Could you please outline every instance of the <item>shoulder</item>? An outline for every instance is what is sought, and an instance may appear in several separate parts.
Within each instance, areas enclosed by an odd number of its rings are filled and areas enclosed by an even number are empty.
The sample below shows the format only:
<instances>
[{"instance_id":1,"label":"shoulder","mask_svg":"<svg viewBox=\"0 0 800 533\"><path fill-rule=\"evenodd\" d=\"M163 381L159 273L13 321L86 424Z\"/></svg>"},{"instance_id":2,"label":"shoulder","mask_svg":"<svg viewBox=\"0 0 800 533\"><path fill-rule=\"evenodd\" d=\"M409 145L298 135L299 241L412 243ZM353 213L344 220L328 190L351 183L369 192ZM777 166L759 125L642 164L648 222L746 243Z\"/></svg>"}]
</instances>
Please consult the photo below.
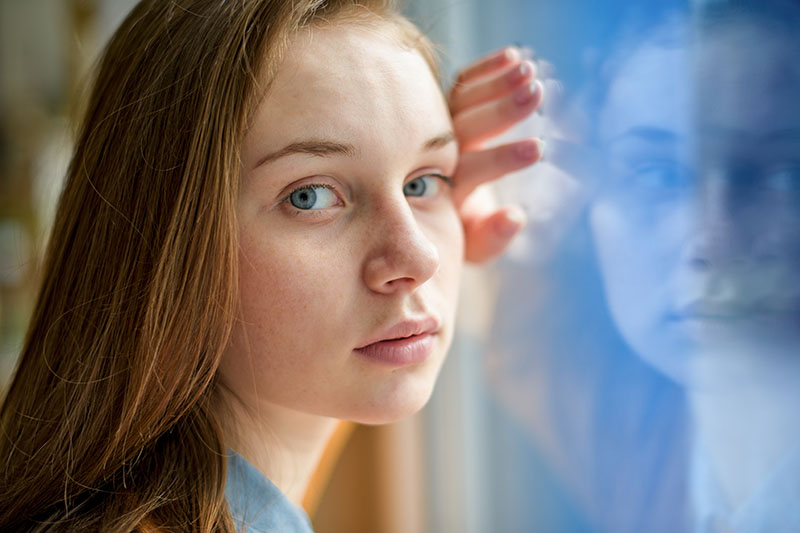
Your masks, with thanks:
<instances>
[{"instance_id":1,"label":"shoulder","mask_svg":"<svg viewBox=\"0 0 800 533\"><path fill-rule=\"evenodd\" d=\"M236 453L232 453L228 461L228 471L225 494L235 525L248 532L279 531L290 533L313 533L310 521L305 512L291 503L288 499L274 484L243 458Z\"/></svg>"}]
</instances>

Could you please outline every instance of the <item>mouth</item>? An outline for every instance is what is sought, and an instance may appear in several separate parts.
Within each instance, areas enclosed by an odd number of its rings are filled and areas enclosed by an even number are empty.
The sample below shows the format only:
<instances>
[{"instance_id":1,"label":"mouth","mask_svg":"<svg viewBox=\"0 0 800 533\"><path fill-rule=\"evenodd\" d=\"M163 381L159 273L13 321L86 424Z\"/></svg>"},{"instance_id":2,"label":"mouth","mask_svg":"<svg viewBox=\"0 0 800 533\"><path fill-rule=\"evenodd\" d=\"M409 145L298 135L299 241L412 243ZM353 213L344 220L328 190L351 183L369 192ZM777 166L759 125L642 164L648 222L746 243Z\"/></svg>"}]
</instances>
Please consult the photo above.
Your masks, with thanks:
<instances>
[{"instance_id":1,"label":"mouth","mask_svg":"<svg viewBox=\"0 0 800 533\"><path fill-rule=\"evenodd\" d=\"M355 349L354 352L363 357L372 361L393 366L405 366L422 362L430 356L435 347L438 334L441 328L440 322L433 317L427 316L422 318L405 320L399 322L377 334Z\"/></svg>"},{"instance_id":2,"label":"mouth","mask_svg":"<svg viewBox=\"0 0 800 533\"><path fill-rule=\"evenodd\" d=\"M704 321L729 322L751 318L756 315L745 313L719 312L707 312L686 311L682 311L668 314L668 319L673 322L690 321Z\"/></svg>"},{"instance_id":3,"label":"mouth","mask_svg":"<svg viewBox=\"0 0 800 533\"><path fill-rule=\"evenodd\" d=\"M726 303L698 301L674 310L666 315L669 322L690 322L714 324L728 324L733 325L748 321L753 322L776 320L783 315L778 309L774 309L763 306Z\"/></svg>"}]
</instances>

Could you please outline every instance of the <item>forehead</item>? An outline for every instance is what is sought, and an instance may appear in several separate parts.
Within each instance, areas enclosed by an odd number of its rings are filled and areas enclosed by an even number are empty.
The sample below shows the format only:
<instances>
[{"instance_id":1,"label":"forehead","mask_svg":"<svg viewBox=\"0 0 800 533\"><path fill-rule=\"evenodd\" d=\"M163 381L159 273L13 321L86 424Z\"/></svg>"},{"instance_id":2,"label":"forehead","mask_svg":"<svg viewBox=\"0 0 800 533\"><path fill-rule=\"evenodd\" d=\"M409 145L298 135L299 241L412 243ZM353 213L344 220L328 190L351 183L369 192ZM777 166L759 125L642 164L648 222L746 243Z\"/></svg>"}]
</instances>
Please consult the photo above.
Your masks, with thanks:
<instances>
[{"instance_id":1,"label":"forehead","mask_svg":"<svg viewBox=\"0 0 800 533\"><path fill-rule=\"evenodd\" d=\"M687 136L707 131L730 132L733 136L765 133L800 128L800 108L796 95L800 93L800 40L796 37L774 32L751 23L737 22L709 30L690 46L686 43L667 46L644 44L625 61L609 84L608 96L600 114L600 137L606 140L638 126L645 125Z\"/></svg>"},{"instance_id":2,"label":"forehead","mask_svg":"<svg viewBox=\"0 0 800 533\"><path fill-rule=\"evenodd\" d=\"M379 27L362 26L351 24L304 30L291 41L286 57L270 87L268 93L257 109L248 137L256 136L263 145L283 142L288 136L336 138L351 142L380 139L375 137L376 130L383 134L388 130L396 136L416 139L450 129L447 107L440 89L427 63L419 52L405 46Z\"/></svg>"},{"instance_id":3,"label":"forehead","mask_svg":"<svg viewBox=\"0 0 800 533\"><path fill-rule=\"evenodd\" d=\"M695 64L698 119L701 123L708 123L716 126L747 130L787 129L800 127L800 107L796 96L800 93L800 41L797 37L741 21L721 28L702 40L695 53Z\"/></svg>"},{"instance_id":4,"label":"forehead","mask_svg":"<svg viewBox=\"0 0 800 533\"><path fill-rule=\"evenodd\" d=\"M688 50L681 46L663 46L652 44L645 44L632 53L621 65L609 83L606 99L599 113L599 137L604 140L612 139L633 128L644 125L672 131L686 131L690 126L690 114L692 95L690 79L690 55Z\"/></svg>"}]
</instances>

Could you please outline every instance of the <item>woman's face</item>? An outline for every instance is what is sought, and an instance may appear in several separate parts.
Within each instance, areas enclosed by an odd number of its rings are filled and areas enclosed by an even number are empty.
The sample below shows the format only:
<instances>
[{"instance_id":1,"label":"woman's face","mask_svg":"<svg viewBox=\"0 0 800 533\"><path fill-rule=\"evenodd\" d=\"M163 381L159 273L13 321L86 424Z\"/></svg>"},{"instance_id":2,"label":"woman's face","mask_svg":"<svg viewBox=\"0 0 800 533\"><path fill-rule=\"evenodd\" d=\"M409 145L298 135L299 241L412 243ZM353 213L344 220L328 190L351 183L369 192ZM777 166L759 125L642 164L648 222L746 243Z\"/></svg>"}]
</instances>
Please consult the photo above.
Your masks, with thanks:
<instances>
[{"instance_id":1,"label":"woman's face","mask_svg":"<svg viewBox=\"0 0 800 533\"><path fill-rule=\"evenodd\" d=\"M242 156L242 183L239 199L241 316L220 366L220 380L249 405L274 405L308 413L372 423L390 421L417 411L426 402L451 341L463 251L463 233L447 179L455 171L457 152L447 106L428 65L419 53L376 31L349 24L304 32L292 42L286 58L245 134Z\"/></svg>"},{"instance_id":2,"label":"woman's face","mask_svg":"<svg viewBox=\"0 0 800 533\"><path fill-rule=\"evenodd\" d=\"M800 180L800 76L796 41L749 25L741 24L716 31L694 47L644 45L629 58L611 85L608 100L600 116L601 142L608 156L608 186L591 208L590 217L605 287L614 320L634 350L665 373L687 384L735 383L769 369L780 371L797 364L796 352L800 342Z\"/></svg>"}]
</instances>

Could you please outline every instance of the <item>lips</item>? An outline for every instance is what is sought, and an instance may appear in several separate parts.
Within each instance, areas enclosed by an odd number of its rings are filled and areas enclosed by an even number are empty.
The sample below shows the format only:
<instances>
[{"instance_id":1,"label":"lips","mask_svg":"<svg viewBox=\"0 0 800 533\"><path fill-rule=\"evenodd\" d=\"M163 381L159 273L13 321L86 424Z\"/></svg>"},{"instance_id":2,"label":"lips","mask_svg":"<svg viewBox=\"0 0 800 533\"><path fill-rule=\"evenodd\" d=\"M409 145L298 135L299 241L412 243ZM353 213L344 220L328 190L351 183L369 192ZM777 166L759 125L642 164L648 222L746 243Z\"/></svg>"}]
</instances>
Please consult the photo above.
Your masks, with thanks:
<instances>
[{"instance_id":1,"label":"lips","mask_svg":"<svg viewBox=\"0 0 800 533\"><path fill-rule=\"evenodd\" d=\"M439 321L430 316L427 316L416 319L409 319L401 321L372 337L356 349L362 349L371 344L379 342L403 339L413 336L434 333L440 329Z\"/></svg>"},{"instance_id":2,"label":"lips","mask_svg":"<svg viewBox=\"0 0 800 533\"><path fill-rule=\"evenodd\" d=\"M427 359L434 349L436 342L436 337L441 327L439 321L432 317L427 316L417 319L409 319L401 321L375 335L354 350L359 355L373 361L394 366L402 366L419 363Z\"/></svg>"},{"instance_id":3,"label":"lips","mask_svg":"<svg viewBox=\"0 0 800 533\"><path fill-rule=\"evenodd\" d=\"M762 305L757 305L750 302L746 303L738 301L718 301L698 300L682 306L668 315L671 320L703 320L730 321L763 318L779 314L779 310Z\"/></svg>"},{"instance_id":4,"label":"lips","mask_svg":"<svg viewBox=\"0 0 800 533\"><path fill-rule=\"evenodd\" d=\"M697 302L680 308L671 313L670 316L673 320L695 320L699 319L714 320L732 320L742 318L752 314L740 306L728 305L723 305L716 303Z\"/></svg>"}]
</instances>

